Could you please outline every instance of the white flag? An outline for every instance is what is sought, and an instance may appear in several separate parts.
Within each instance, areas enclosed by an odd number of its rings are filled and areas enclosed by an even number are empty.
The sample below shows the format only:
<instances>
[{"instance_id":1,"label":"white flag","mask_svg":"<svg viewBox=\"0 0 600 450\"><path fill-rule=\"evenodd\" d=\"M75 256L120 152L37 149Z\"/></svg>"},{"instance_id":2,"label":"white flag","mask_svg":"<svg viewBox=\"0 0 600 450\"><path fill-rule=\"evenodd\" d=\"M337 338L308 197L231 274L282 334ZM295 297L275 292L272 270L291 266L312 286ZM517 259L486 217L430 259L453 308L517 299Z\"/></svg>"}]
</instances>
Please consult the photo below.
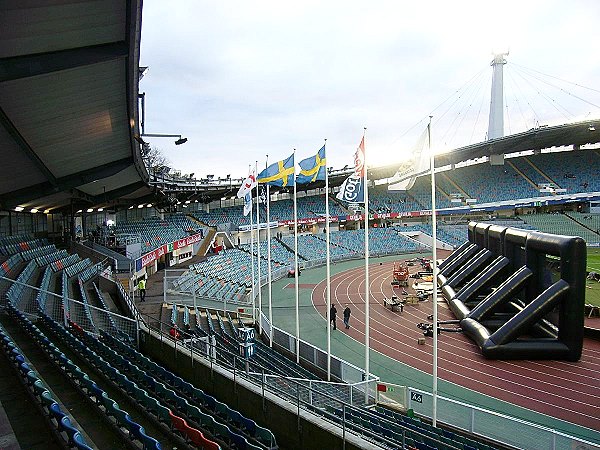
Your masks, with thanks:
<instances>
[{"instance_id":1,"label":"white flag","mask_svg":"<svg viewBox=\"0 0 600 450\"><path fill-rule=\"evenodd\" d=\"M413 186L417 177L427 174L430 170L429 157L430 159L429 149L426 148L428 133L427 135L427 127L413 148L411 160L408 165L399 169L393 177L387 179L389 191L399 191L410 190Z\"/></svg>"},{"instance_id":2,"label":"white flag","mask_svg":"<svg viewBox=\"0 0 600 450\"><path fill-rule=\"evenodd\" d=\"M252 211L252 196L250 191L245 194L244 199L244 208L243 215L246 216Z\"/></svg>"},{"instance_id":3,"label":"white flag","mask_svg":"<svg viewBox=\"0 0 600 450\"><path fill-rule=\"evenodd\" d=\"M254 171L252 171L245 180L240 187L238 191L237 196L239 198L245 197L256 185L256 179Z\"/></svg>"}]
</instances>

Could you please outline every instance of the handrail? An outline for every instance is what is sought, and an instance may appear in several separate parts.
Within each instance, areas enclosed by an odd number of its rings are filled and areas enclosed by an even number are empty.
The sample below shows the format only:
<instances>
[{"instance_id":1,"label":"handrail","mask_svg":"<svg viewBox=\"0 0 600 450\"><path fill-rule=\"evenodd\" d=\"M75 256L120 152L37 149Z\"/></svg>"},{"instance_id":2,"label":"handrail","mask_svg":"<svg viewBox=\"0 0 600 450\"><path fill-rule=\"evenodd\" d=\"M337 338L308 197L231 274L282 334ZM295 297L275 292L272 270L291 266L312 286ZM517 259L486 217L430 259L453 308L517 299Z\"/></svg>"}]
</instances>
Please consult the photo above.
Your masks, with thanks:
<instances>
[{"instance_id":1,"label":"handrail","mask_svg":"<svg viewBox=\"0 0 600 450\"><path fill-rule=\"evenodd\" d=\"M267 374L264 367L257 363L262 372L254 372L237 369L238 360L245 361L237 354L233 353L220 346L218 351L229 355L233 360L233 366L227 361L215 361L209 356L212 352L205 355L199 351L198 347L194 347L193 341L175 340L166 332L162 332L163 325L170 329L170 325L158 319L152 322L158 322L159 326L149 326L148 331L159 335L160 339L172 342L176 352L178 347L187 350L181 352L187 354L188 348L190 357L195 359L199 357L212 367L217 364L237 385L239 377L257 388L257 392L262 392L263 402L265 399L264 392L267 391L279 398L284 398L295 403L298 416L300 416L300 410L307 411L325 419L339 426L340 422L332 419L333 414L327 412L327 410L314 405L314 399L321 398L335 405L339 405L338 409L354 412L361 415L371 417L397 427L405 431L409 431L420 436L426 437L425 434L375 414L364 408L348 404L328 393L312 388L313 384L338 386L346 386L351 390L363 385L368 390L368 385L377 379L372 379L351 384L335 383ZM362 431L361 436L372 442L383 442L375 440L373 431L346 420L344 413L341 422L342 427L352 429L356 431ZM283 389L278 386L287 383L295 387L295 393ZM309 397L313 402L303 400L299 391L307 392ZM267 383L268 379L279 380L284 383ZM190 334L180 329L182 336L191 336ZM150 314L145 322L150 323ZM204 344L212 347L212 343L208 342ZM445 444L439 440L440 445Z\"/></svg>"}]
</instances>

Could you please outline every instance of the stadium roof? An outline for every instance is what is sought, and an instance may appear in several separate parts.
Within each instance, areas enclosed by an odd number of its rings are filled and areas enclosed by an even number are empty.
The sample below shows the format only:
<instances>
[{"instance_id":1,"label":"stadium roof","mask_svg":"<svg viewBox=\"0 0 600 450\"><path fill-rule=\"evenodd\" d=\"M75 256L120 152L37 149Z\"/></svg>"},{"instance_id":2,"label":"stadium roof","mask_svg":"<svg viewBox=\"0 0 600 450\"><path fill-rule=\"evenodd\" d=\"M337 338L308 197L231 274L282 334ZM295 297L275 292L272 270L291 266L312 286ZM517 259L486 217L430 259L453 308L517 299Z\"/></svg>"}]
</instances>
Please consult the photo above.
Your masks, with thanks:
<instances>
[{"instance_id":1,"label":"stadium roof","mask_svg":"<svg viewBox=\"0 0 600 450\"><path fill-rule=\"evenodd\" d=\"M138 133L137 107L140 33L141 25L141 0L82 1L73 3L33 1L21 2L16 0L3 3L0 19L0 154L4 175L0 180L0 208L7 209L19 206L43 210L59 208L71 204L97 204L121 197L142 197L152 192L146 182L148 177L140 155L140 147L135 137Z\"/></svg>"},{"instance_id":2,"label":"stadium roof","mask_svg":"<svg viewBox=\"0 0 600 450\"><path fill-rule=\"evenodd\" d=\"M436 157L436 167L495 154L515 153L530 150L541 150L555 147L572 146L576 148L588 144L600 143L600 120L588 120L576 123L554 126L542 126L523 132L459 148L445 154Z\"/></svg>"}]
</instances>

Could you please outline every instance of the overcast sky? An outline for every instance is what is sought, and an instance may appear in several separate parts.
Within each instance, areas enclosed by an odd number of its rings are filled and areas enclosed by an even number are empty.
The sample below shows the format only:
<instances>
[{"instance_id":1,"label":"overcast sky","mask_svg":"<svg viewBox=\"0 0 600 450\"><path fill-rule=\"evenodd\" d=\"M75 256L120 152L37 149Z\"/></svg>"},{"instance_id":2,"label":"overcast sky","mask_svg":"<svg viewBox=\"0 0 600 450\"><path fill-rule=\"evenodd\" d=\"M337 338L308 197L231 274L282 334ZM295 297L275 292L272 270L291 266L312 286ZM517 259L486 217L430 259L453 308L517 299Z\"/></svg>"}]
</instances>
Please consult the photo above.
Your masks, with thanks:
<instances>
[{"instance_id":1,"label":"overcast sky","mask_svg":"<svg viewBox=\"0 0 600 450\"><path fill-rule=\"evenodd\" d=\"M162 149L174 168L188 174L244 177L257 159L263 168L268 153L270 162L285 158L296 148L298 160L315 153L327 138L328 165L338 168L350 163L365 126L368 166L406 159L433 113L432 139L434 148L454 148L484 140L488 124L492 51L510 49L505 68L505 134L523 131L539 124L557 124L584 118L600 118L600 60L597 49L600 38L600 3L595 0L531 1L309 1L179 1L145 0L143 10L140 65L150 67L139 88L146 93L146 133L183 134L189 141L178 147L168 138L146 139Z\"/></svg>"}]
</instances>

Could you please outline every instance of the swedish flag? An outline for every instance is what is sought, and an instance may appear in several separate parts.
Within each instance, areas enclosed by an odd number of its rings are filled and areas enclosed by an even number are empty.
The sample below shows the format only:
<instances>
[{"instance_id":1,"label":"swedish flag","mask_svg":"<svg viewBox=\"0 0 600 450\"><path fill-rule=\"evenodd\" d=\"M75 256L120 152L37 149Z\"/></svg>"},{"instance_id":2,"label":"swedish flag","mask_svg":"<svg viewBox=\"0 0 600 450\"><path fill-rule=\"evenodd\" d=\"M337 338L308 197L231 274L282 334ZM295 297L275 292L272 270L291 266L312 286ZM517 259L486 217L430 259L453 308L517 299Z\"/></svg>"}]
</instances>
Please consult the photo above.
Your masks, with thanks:
<instances>
[{"instance_id":1,"label":"swedish flag","mask_svg":"<svg viewBox=\"0 0 600 450\"><path fill-rule=\"evenodd\" d=\"M292 154L291 156L284 160L274 163L258 174L257 179L258 183L284 187L294 185L295 172L294 155Z\"/></svg>"},{"instance_id":2,"label":"swedish flag","mask_svg":"<svg viewBox=\"0 0 600 450\"><path fill-rule=\"evenodd\" d=\"M298 184L305 184L320 180L325 180L326 173L325 172L326 168L325 145L315 155L303 160L299 164L301 169L299 174L296 179Z\"/></svg>"}]
</instances>

